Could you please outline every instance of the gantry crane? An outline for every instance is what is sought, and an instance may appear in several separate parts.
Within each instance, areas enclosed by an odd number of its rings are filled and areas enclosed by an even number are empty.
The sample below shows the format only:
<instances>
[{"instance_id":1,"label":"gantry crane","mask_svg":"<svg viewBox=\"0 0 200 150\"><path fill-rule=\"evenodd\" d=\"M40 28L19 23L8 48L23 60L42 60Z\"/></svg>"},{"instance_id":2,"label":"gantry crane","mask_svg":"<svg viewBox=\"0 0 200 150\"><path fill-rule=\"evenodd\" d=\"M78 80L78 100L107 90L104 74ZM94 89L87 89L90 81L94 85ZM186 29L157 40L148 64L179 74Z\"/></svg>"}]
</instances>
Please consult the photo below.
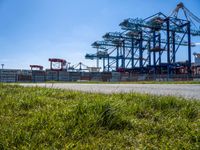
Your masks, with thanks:
<instances>
[{"instance_id":1,"label":"gantry crane","mask_svg":"<svg viewBox=\"0 0 200 150\"><path fill-rule=\"evenodd\" d=\"M42 71L43 70L43 66L39 65L30 65L31 70L38 70Z\"/></svg>"},{"instance_id":2,"label":"gantry crane","mask_svg":"<svg viewBox=\"0 0 200 150\"><path fill-rule=\"evenodd\" d=\"M62 71L66 65L67 61L63 59L55 58L49 58L50 65L50 69L56 71Z\"/></svg>"},{"instance_id":3,"label":"gantry crane","mask_svg":"<svg viewBox=\"0 0 200 150\"><path fill-rule=\"evenodd\" d=\"M177 60L177 52L180 51L181 47L187 47L187 58L185 61L185 65L187 68L187 73L191 75L191 48L195 46L195 44L191 42L191 36L200 36L200 31L197 27L197 24L200 23L200 19L189 11L182 3L179 3L171 15L168 16L160 12L147 18L143 19L136 18L134 19L129 18L125 20L118 25L122 28L122 32L110 32L105 34L102 41L97 41L92 44L92 47L97 49L97 52L94 54L86 54L86 59L97 59L97 65L99 65L99 60L103 59L103 71L109 71L113 70L117 71L121 69L121 68L125 71L133 72L137 70L142 73L146 72L147 74L151 69L155 73L160 73L164 67L168 74L172 74L174 69L179 65L180 65ZM178 14L181 8L185 15L185 19L181 19Z\"/></svg>"},{"instance_id":4,"label":"gantry crane","mask_svg":"<svg viewBox=\"0 0 200 150\"><path fill-rule=\"evenodd\" d=\"M73 65L67 69L70 69L68 70L80 72L83 71L88 70L88 66L86 65L81 62L80 62L77 64Z\"/></svg>"}]
</instances>

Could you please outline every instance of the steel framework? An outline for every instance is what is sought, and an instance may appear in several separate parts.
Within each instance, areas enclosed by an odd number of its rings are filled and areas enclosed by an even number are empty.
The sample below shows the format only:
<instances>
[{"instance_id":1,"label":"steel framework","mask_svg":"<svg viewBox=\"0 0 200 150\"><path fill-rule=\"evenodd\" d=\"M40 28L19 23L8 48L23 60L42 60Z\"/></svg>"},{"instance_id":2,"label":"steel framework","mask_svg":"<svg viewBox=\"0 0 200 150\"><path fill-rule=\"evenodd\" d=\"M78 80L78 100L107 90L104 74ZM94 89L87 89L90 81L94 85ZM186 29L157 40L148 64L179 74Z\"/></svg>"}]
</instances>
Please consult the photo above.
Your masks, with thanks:
<instances>
[{"instance_id":1,"label":"steel framework","mask_svg":"<svg viewBox=\"0 0 200 150\"><path fill-rule=\"evenodd\" d=\"M81 62L77 63L79 64L72 65L72 66L68 68L69 70L79 72L83 71L88 70L87 68L89 67Z\"/></svg>"},{"instance_id":2,"label":"steel framework","mask_svg":"<svg viewBox=\"0 0 200 150\"><path fill-rule=\"evenodd\" d=\"M186 15L189 10L185 8L183 4L182 5L178 4L177 7L169 17L160 12L147 18L143 19L136 18L134 19L129 18L125 20L118 25L122 28L122 32L110 32L105 34L102 41L97 41L92 44L92 47L97 49L97 52L94 54L86 54L85 57L87 59L97 59L97 67L99 67L100 60L102 60L103 71L123 71L143 73L150 73L154 74L165 73L169 75L176 73L180 65L184 65L187 69L187 74L191 76L191 48L195 46L191 41L191 36L200 36L200 30L195 29L193 28L194 22L190 19L188 14L185 19L178 19L178 13L180 9L187 10ZM185 60L177 61L177 52L185 53L186 52L181 48L184 47L187 49L187 57ZM194 15L189 11L190 16ZM196 20L199 21L196 16L195 17Z\"/></svg>"}]
</instances>

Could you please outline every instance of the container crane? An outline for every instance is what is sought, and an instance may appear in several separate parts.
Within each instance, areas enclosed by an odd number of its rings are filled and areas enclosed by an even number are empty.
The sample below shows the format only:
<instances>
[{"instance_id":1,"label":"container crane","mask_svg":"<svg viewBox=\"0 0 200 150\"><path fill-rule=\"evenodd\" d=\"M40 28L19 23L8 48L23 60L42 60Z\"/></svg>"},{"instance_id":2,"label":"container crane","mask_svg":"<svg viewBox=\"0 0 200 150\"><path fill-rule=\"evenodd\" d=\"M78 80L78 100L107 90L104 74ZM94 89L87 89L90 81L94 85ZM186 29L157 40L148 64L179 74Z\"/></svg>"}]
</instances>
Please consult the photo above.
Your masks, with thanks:
<instances>
[{"instance_id":1,"label":"container crane","mask_svg":"<svg viewBox=\"0 0 200 150\"><path fill-rule=\"evenodd\" d=\"M190 21L193 27L199 30L200 28L200 26L197 26L197 24L200 24L200 18L193 14L190 10L186 8L184 4L181 2L180 2L173 11L170 16L173 16L175 18L180 18L179 15L180 10L182 10L187 21Z\"/></svg>"},{"instance_id":2,"label":"container crane","mask_svg":"<svg viewBox=\"0 0 200 150\"><path fill-rule=\"evenodd\" d=\"M74 70L78 72L84 71L85 70L89 70L87 68L89 67L81 62L79 62L79 63L74 65L70 67L69 66L69 70Z\"/></svg>"},{"instance_id":3,"label":"container crane","mask_svg":"<svg viewBox=\"0 0 200 150\"><path fill-rule=\"evenodd\" d=\"M200 29L198 24L200 24L200 19L186 8L183 3L179 3L173 11L169 16L159 12L151 16L144 19L136 18L129 18L122 21L119 25L123 31L119 32L108 32L103 36L103 40L97 41L92 44L92 47L97 49L97 53L93 54L86 54L85 59L97 59L98 62L101 58L102 60L103 67L110 71L109 69L112 69L116 71L122 67L126 71L133 72L146 73L150 70L154 70L154 74L162 73L162 70L167 70L167 76L171 75L176 72L174 70L178 66L180 66L177 60L179 54L183 52L181 47L185 46L186 52L187 57L180 60L187 70L187 74L191 76L191 51L192 47L199 45L200 43L191 43L191 36L200 36ZM181 19L179 13L182 9L184 14L185 19ZM107 63L104 61L107 60Z\"/></svg>"}]
</instances>

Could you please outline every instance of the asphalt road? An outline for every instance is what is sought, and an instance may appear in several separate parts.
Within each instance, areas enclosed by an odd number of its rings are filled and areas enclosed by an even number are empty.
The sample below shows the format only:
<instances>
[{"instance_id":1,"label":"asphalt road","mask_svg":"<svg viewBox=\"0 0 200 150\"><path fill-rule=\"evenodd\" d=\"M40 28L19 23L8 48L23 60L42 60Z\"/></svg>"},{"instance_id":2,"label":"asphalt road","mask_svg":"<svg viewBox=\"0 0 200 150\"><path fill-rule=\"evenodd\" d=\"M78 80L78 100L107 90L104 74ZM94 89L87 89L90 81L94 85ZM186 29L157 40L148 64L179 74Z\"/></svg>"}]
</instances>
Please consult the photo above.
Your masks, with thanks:
<instances>
[{"instance_id":1,"label":"asphalt road","mask_svg":"<svg viewBox=\"0 0 200 150\"><path fill-rule=\"evenodd\" d=\"M39 83L35 84L21 84L19 85L26 86L37 86L51 88L56 88L63 89L80 91L89 92L112 94L113 93L127 93L134 92L141 93L145 93L157 95L169 95L181 97L189 99L196 99L200 100L200 85L192 84L90 84L64 83Z\"/></svg>"}]
</instances>

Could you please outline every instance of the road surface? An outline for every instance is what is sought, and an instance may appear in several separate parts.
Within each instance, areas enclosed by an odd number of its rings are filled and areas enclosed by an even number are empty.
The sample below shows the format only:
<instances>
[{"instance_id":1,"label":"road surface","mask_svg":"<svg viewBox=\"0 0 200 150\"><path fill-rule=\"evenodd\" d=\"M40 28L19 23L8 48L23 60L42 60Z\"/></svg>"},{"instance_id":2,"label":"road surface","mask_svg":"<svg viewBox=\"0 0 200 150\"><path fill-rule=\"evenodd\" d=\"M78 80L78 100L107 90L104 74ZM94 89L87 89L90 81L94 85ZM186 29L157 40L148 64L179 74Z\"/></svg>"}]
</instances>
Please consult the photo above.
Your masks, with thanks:
<instances>
[{"instance_id":1,"label":"road surface","mask_svg":"<svg viewBox=\"0 0 200 150\"><path fill-rule=\"evenodd\" d=\"M157 95L169 95L181 97L189 99L196 99L200 100L200 85L196 84L86 84L80 83L82 84L74 83L37 83L35 84L21 84L19 85L26 86L37 86L51 88L56 88L63 89L80 91L96 93L103 93L107 94L118 93L127 93L134 92L141 93L145 93Z\"/></svg>"}]
</instances>

